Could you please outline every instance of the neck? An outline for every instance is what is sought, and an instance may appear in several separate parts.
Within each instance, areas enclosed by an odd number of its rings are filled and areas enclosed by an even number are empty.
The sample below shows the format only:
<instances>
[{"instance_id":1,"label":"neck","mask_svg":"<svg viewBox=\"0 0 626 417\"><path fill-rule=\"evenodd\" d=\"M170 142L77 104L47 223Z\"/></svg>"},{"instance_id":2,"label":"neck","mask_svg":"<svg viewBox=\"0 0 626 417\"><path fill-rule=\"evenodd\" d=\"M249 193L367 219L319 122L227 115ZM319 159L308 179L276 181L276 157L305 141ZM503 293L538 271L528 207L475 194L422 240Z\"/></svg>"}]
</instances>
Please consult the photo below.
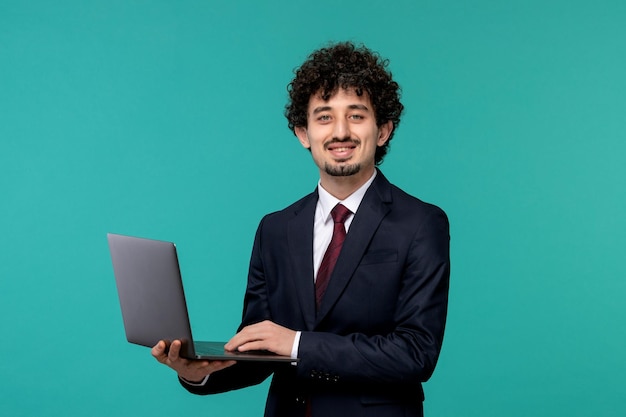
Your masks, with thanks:
<instances>
[{"instance_id":1,"label":"neck","mask_svg":"<svg viewBox=\"0 0 626 417\"><path fill-rule=\"evenodd\" d=\"M339 200L344 200L357 190L369 180L373 174L375 167L365 172L361 171L355 175L347 176L332 176L320 170L320 182L322 187L329 193Z\"/></svg>"}]
</instances>

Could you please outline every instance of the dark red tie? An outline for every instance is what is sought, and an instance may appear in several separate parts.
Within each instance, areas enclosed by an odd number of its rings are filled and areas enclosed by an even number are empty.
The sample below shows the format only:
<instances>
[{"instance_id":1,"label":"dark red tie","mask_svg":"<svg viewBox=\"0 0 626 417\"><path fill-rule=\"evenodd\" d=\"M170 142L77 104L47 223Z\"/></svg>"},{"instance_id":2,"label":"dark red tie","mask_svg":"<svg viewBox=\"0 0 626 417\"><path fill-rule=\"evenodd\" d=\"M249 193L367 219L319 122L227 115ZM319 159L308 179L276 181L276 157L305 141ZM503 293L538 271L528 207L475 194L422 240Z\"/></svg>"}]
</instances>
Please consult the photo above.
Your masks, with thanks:
<instances>
[{"instance_id":1,"label":"dark red tie","mask_svg":"<svg viewBox=\"0 0 626 417\"><path fill-rule=\"evenodd\" d=\"M322 298L326 290L331 275L342 247L346 234L344 223L347 218L352 212L341 204L337 204L330 212L334 222L333 234L329 245L325 253L319 268L315 284L316 300L316 305L319 310Z\"/></svg>"}]
</instances>

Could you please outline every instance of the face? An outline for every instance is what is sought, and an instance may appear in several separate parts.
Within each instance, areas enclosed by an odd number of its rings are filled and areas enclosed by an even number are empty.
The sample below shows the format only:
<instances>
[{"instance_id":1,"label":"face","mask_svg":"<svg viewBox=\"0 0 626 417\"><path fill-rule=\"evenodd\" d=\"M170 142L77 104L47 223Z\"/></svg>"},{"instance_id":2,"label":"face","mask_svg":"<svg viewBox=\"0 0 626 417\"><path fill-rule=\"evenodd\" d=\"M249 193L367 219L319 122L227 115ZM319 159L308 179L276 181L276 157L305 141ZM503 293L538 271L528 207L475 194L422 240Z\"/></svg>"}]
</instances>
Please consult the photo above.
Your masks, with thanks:
<instances>
[{"instance_id":1,"label":"face","mask_svg":"<svg viewBox=\"0 0 626 417\"><path fill-rule=\"evenodd\" d=\"M322 179L334 177L351 177L364 182L372 175L375 168L375 156L376 148L383 145L388 139L394 126L390 121L377 127L375 113L369 97L365 91L360 97L352 90L340 89L325 102L319 94L312 96L309 102L306 127L296 127L295 132L302 145L310 150L313 158L320 171Z\"/></svg>"}]
</instances>

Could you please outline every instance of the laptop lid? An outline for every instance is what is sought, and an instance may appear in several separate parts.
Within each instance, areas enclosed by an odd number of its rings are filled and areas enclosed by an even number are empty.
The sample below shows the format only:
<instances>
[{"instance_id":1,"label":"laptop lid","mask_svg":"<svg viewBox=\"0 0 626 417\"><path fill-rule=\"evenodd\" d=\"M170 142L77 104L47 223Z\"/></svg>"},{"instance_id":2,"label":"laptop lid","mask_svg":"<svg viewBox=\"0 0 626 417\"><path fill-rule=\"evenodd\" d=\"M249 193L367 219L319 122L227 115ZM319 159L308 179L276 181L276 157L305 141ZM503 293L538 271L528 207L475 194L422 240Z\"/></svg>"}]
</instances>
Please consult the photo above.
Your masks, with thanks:
<instances>
[{"instance_id":1,"label":"laptop lid","mask_svg":"<svg viewBox=\"0 0 626 417\"><path fill-rule=\"evenodd\" d=\"M180 339L182 343L181 356L192 359L277 361L294 362L293 358L265 352L251 352L241 353L223 351L224 342L194 342L191 329L175 243L109 233L107 235L126 335L128 342L149 347L156 345L159 340L173 341Z\"/></svg>"}]
</instances>

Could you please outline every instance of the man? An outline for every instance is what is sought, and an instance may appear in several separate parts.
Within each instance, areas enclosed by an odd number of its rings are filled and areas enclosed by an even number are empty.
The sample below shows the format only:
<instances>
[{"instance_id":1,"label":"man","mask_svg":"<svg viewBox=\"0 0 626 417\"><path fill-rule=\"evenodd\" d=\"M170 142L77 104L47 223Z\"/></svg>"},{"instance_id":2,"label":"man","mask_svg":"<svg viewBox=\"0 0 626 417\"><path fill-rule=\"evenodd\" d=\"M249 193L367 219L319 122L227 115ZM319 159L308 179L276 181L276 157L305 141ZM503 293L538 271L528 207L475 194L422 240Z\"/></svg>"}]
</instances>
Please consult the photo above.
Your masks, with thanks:
<instances>
[{"instance_id":1,"label":"man","mask_svg":"<svg viewBox=\"0 0 626 417\"><path fill-rule=\"evenodd\" d=\"M289 87L290 99L285 111L290 126L304 148L309 150L321 176L317 190L283 210L264 217L259 226L253 246L240 331L226 344L226 350L264 350L299 358L298 364L191 361L179 357L180 342L159 342L152 350L153 357L177 371L182 385L194 394L218 393L259 383L273 373L264 415L273 417L294 416L422 416L422 383L432 375L441 348L446 317L449 276L449 224L443 210L412 197L390 184L376 166L382 162L404 109L399 100L399 87L386 69L387 62L368 49L341 42L314 52L297 71Z\"/></svg>"}]
</instances>

